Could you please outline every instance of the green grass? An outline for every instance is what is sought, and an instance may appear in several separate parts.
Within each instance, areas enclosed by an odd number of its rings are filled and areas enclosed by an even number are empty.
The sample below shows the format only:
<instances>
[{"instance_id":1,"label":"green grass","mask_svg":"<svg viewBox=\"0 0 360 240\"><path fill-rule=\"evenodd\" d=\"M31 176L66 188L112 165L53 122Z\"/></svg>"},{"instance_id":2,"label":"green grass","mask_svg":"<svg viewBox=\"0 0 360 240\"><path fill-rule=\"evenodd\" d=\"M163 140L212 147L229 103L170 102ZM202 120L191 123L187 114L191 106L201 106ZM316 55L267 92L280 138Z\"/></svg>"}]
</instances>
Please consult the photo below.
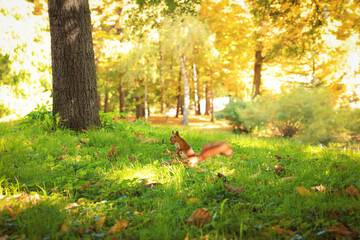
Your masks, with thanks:
<instances>
[{"instance_id":1,"label":"green grass","mask_svg":"<svg viewBox=\"0 0 360 240\"><path fill-rule=\"evenodd\" d=\"M11 239L104 239L158 239L185 239L187 235L189 239L326 239L340 237L345 233L345 238L356 238L356 231L360 231L360 197L347 194L342 190L352 186L360 190L360 152L355 150L336 149L300 144L296 139L264 138L233 134L229 132L191 129L190 127L154 126L139 121L131 124L124 122L107 122L107 128L78 133L69 130L48 126L44 127L41 121L28 121L0 124L0 238ZM179 131L197 153L205 143L213 141L226 141L234 147L234 155L231 159L221 156L216 156L199 164L200 171L180 164L160 167L161 162L173 159L164 149L176 150L169 142L172 129ZM185 222L197 208L206 208L210 213L211 221L200 226ZM223 181L215 176L219 173L225 174L228 185L246 188L240 194L229 192L223 187ZM141 132L148 138L155 138L160 141L153 143L143 143L135 137L134 132ZM126 222L127 226L113 232L109 231L118 220ZM315 192L310 188L321 184L331 190L327 192ZM297 190L298 186L310 190L310 196L301 195ZM273 169L275 165L282 165L286 170L276 175ZM115 151L111 158L107 156L114 143ZM346 226L347 232L335 229L341 225ZM99 221L103 216L105 220L101 225ZM283 180L292 176L291 181Z\"/></svg>"}]
</instances>

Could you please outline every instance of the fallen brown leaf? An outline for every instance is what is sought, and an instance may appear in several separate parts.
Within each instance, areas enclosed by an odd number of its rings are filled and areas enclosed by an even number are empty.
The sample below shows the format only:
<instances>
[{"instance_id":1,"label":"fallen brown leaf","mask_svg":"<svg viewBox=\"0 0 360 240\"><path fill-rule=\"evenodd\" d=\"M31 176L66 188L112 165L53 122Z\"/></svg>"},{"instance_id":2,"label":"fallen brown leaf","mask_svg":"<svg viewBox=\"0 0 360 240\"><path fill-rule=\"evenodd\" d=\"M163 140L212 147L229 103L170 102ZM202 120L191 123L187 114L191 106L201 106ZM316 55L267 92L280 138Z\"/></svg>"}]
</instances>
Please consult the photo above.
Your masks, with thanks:
<instances>
[{"instance_id":1,"label":"fallen brown leaf","mask_svg":"<svg viewBox=\"0 0 360 240\"><path fill-rule=\"evenodd\" d=\"M351 186L343 190L346 194L353 196L360 196L359 190L355 187L352 185Z\"/></svg>"},{"instance_id":2,"label":"fallen brown leaf","mask_svg":"<svg viewBox=\"0 0 360 240\"><path fill-rule=\"evenodd\" d=\"M107 153L107 157L110 157L114 155L115 147L116 145L115 144L110 146L113 148Z\"/></svg>"},{"instance_id":3,"label":"fallen brown leaf","mask_svg":"<svg viewBox=\"0 0 360 240\"><path fill-rule=\"evenodd\" d=\"M69 156L65 154L61 156L62 157L57 158L54 160L53 161L55 162L60 161L68 157Z\"/></svg>"},{"instance_id":4,"label":"fallen brown leaf","mask_svg":"<svg viewBox=\"0 0 360 240\"><path fill-rule=\"evenodd\" d=\"M322 192L329 191L329 189L321 184L322 185L311 187L312 190Z\"/></svg>"},{"instance_id":5,"label":"fallen brown leaf","mask_svg":"<svg viewBox=\"0 0 360 240\"><path fill-rule=\"evenodd\" d=\"M342 224L338 227L334 227L334 226L328 228L326 231L332 233L337 237L334 238L338 239L338 237L346 239L350 236L352 235L352 233L347 227Z\"/></svg>"},{"instance_id":6,"label":"fallen brown leaf","mask_svg":"<svg viewBox=\"0 0 360 240\"><path fill-rule=\"evenodd\" d=\"M307 189L302 187L297 187L297 189L296 189L299 194L303 196L311 196L311 192Z\"/></svg>"},{"instance_id":7,"label":"fallen brown leaf","mask_svg":"<svg viewBox=\"0 0 360 240\"><path fill-rule=\"evenodd\" d=\"M286 181L291 182L289 181L294 181L297 179L294 177L286 177L281 179L284 181Z\"/></svg>"},{"instance_id":8,"label":"fallen brown leaf","mask_svg":"<svg viewBox=\"0 0 360 240\"><path fill-rule=\"evenodd\" d=\"M136 211L133 213L136 215L140 215L145 216L143 213Z\"/></svg>"},{"instance_id":9,"label":"fallen brown leaf","mask_svg":"<svg viewBox=\"0 0 360 240\"><path fill-rule=\"evenodd\" d=\"M207 209L203 208L198 208L198 209L194 211L194 213L185 221L189 223L189 224L193 224L199 226L200 226L204 224L208 223L211 221L211 217L210 214Z\"/></svg>"},{"instance_id":10,"label":"fallen brown leaf","mask_svg":"<svg viewBox=\"0 0 360 240\"><path fill-rule=\"evenodd\" d=\"M68 226L63 224L60 229L60 231L67 232L69 231L69 227Z\"/></svg>"},{"instance_id":11,"label":"fallen brown leaf","mask_svg":"<svg viewBox=\"0 0 360 240\"><path fill-rule=\"evenodd\" d=\"M187 204L190 204L195 202L202 201L198 198L189 198L187 202Z\"/></svg>"},{"instance_id":12,"label":"fallen brown leaf","mask_svg":"<svg viewBox=\"0 0 360 240\"><path fill-rule=\"evenodd\" d=\"M116 220L116 223L109 229L108 233L113 233L118 232L123 230L127 227L128 223L126 220Z\"/></svg>"},{"instance_id":13,"label":"fallen brown leaf","mask_svg":"<svg viewBox=\"0 0 360 240\"><path fill-rule=\"evenodd\" d=\"M96 221L96 226L99 228L103 227L104 223L106 219L106 216L104 216L99 219L101 220Z\"/></svg>"},{"instance_id":14,"label":"fallen brown leaf","mask_svg":"<svg viewBox=\"0 0 360 240\"><path fill-rule=\"evenodd\" d=\"M230 192L235 192L239 194L246 188L244 187L234 187L227 184L223 183L223 186Z\"/></svg>"}]
</instances>

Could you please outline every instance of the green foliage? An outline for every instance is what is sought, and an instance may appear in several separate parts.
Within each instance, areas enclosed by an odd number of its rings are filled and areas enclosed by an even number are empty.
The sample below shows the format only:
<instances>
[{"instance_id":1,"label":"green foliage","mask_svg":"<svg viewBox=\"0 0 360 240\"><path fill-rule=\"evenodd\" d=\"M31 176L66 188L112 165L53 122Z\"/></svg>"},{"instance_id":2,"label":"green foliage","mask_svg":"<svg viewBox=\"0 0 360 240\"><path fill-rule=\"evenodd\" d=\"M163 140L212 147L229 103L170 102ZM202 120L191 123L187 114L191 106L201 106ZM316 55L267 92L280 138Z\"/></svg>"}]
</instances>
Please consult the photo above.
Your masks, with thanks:
<instances>
[{"instance_id":1,"label":"green foliage","mask_svg":"<svg viewBox=\"0 0 360 240\"><path fill-rule=\"evenodd\" d=\"M21 127L25 128L34 124L40 127L44 130L48 132L49 131L55 130L60 127L62 126L61 123L61 119L58 113L54 115L51 110L50 112L51 107L47 101L47 105L41 105L43 106L38 105L33 111L29 113L23 121Z\"/></svg>"},{"instance_id":2,"label":"green foliage","mask_svg":"<svg viewBox=\"0 0 360 240\"><path fill-rule=\"evenodd\" d=\"M236 131L248 133L251 132L257 128L260 128L266 124L267 118L266 116L267 114L262 107L262 100L258 99L248 102L241 100L233 99L230 103L226 105L225 109L221 112L217 114L217 118L224 118L231 121L230 122L233 126L233 130Z\"/></svg>"},{"instance_id":3,"label":"green foliage","mask_svg":"<svg viewBox=\"0 0 360 240\"><path fill-rule=\"evenodd\" d=\"M11 114L11 112L4 104L0 103L0 118Z\"/></svg>"},{"instance_id":4,"label":"green foliage","mask_svg":"<svg viewBox=\"0 0 360 240\"><path fill-rule=\"evenodd\" d=\"M115 109L114 112L111 112L105 113L102 111L99 112L102 127L107 128L116 128L120 126L118 125L125 125L119 122L118 120L122 118L126 117L127 114L125 113L119 113L117 109Z\"/></svg>"},{"instance_id":5,"label":"green foliage","mask_svg":"<svg viewBox=\"0 0 360 240\"><path fill-rule=\"evenodd\" d=\"M260 99L253 100L248 102L235 100L228 104L219 116L230 120L235 130L243 132L250 132L257 128L264 127L269 130L273 130L275 134L287 137L298 136L301 141L312 143L328 143L332 141L338 141L343 142L349 140L349 134L358 134L358 111L346 111L338 112L334 110L333 100L329 92L324 88L318 88L308 89L300 87L289 91L284 91L279 95L264 96Z\"/></svg>"}]
</instances>

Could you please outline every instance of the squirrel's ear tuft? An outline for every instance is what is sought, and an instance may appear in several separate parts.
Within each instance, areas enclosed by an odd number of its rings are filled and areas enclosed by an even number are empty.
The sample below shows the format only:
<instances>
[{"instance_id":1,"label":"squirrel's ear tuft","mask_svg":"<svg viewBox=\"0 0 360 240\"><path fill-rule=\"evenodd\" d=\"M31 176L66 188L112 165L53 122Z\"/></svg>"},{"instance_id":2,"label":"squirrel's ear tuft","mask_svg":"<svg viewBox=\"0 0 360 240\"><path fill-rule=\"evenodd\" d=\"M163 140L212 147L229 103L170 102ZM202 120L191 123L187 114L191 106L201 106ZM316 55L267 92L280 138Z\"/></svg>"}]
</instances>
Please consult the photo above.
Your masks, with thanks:
<instances>
[{"instance_id":1,"label":"squirrel's ear tuft","mask_svg":"<svg viewBox=\"0 0 360 240\"><path fill-rule=\"evenodd\" d=\"M172 134L174 134L174 131L172 131Z\"/></svg>"},{"instance_id":2,"label":"squirrel's ear tuft","mask_svg":"<svg viewBox=\"0 0 360 240\"><path fill-rule=\"evenodd\" d=\"M179 136L179 132L177 130L175 134Z\"/></svg>"}]
</instances>

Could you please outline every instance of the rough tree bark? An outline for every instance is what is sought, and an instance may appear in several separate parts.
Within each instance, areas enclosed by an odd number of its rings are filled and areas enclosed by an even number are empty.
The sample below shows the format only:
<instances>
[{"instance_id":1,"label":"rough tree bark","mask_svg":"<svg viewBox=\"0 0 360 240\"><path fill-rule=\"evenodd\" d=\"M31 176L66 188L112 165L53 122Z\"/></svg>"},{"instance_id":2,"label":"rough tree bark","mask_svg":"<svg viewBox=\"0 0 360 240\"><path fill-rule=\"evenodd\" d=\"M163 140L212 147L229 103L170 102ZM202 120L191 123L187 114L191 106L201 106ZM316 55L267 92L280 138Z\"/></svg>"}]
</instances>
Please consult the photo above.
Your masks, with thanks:
<instances>
[{"instance_id":1,"label":"rough tree bark","mask_svg":"<svg viewBox=\"0 0 360 240\"><path fill-rule=\"evenodd\" d=\"M96 70L92 38L90 13L88 0L49 0L48 5L51 39L52 66L53 86L53 114L59 113L69 128L76 130L86 129L91 126L101 126L99 115L97 97Z\"/></svg>"}]
</instances>

